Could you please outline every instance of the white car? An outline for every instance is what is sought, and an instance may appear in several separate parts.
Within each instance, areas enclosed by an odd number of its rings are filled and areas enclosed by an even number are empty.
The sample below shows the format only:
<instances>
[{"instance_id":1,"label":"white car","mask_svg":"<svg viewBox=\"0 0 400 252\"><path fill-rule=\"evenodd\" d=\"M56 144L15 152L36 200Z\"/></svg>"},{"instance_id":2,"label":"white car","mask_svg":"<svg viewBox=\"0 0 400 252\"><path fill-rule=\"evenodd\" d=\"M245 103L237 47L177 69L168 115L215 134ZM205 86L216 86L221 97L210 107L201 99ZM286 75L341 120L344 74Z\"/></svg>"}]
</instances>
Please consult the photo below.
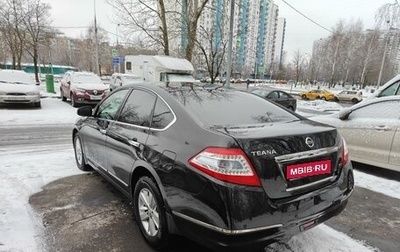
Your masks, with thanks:
<instances>
[{"instance_id":1,"label":"white car","mask_svg":"<svg viewBox=\"0 0 400 252\"><path fill-rule=\"evenodd\" d=\"M371 98L377 98L386 96L399 95L400 95L400 74L399 74L387 82L383 85L370 96L368 97Z\"/></svg>"},{"instance_id":2,"label":"white car","mask_svg":"<svg viewBox=\"0 0 400 252\"><path fill-rule=\"evenodd\" d=\"M338 113L325 116L317 116L309 119L320 122L337 127L339 131L346 140L349 150L350 158L354 161L396 171L400 171L400 96L390 96L377 99L371 99L355 105L351 107L343 109Z\"/></svg>"},{"instance_id":3,"label":"white car","mask_svg":"<svg viewBox=\"0 0 400 252\"><path fill-rule=\"evenodd\" d=\"M337 101L341 102L344 101L351 102L355 104L363 100L363 96L362 91L350 90L344 90L335 95L335 96L334 100Z\"/></svg>"},{"instance_id":4,"label":"white car","mask_svg":"<svg viewBox=\"0 0 400 252\"><path fill-rule=\"evenodd\" d=\"M111 91L114 90L119 87L129 84L133 84L142 82L142 78L138 75L128 74L119 73L115 73L111 75L110 86Z\"/></svg>"},{"instance_id":5,"label":"white car","mask_svg":"<svg viewBox=\"0 0 400 252\"><path fill-rule=\"evenodd\" d=\"M41 107L40 94L39 86L37 86L29 74L21 70L0 70L0 104L22 104L32 104L36 107Z\"/></svg>"}]
</instances>

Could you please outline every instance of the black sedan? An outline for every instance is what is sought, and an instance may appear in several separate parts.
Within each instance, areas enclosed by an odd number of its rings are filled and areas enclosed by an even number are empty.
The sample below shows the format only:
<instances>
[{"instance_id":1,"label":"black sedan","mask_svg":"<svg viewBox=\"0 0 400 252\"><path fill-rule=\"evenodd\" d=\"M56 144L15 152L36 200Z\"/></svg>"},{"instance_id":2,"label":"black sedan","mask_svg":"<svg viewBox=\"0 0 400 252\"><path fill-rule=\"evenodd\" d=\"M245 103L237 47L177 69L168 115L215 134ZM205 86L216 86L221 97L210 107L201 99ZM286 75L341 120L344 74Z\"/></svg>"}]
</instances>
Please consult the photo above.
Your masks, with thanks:
<instances>
[{"instance_id":1,"label":"black sedan","mask_svg":"<svg viewBox=\"0 0 400 252\"><path fill-rule=\"evenodd\" d=\"M183 235L216 251L257 251L269 244L289 237L313 227L340 213L345 207L354 185L353 172L345 142L334 127L311 121L268 101L246 92L232 89L195 87L162 87L149 84L124 86L110 94L93 109L89 106L78 108L78 114L82 117L77 121L72 134L77 167L85 171L94 168L131 199L136 220L146 241L156 249L162 249L169 245L171 234Z\"/></svg>"},{"instance_id":2,"label":"black sedan","mask_svg":"<svg viewBox=\"0 0 400 252\"><path fill-rule=\"evenodd\" d=\"M295 111L297 107L297 100L291 95L284 91L280 90L265 88L256 88L258 89L254 89L250 92L265 99L269 99L293 111Z\"/></svg>"}]
</instances>

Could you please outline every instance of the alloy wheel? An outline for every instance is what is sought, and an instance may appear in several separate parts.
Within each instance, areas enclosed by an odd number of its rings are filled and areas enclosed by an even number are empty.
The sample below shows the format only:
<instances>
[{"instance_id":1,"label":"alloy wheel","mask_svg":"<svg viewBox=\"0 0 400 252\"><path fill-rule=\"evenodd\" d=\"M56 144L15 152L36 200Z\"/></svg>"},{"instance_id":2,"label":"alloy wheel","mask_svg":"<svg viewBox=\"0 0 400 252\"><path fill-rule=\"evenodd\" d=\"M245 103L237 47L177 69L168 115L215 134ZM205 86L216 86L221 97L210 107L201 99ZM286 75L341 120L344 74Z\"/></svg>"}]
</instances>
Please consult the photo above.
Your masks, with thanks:
<instances>
[{"instance_id":1,"label":"alloy wheel","mask_svg":"<svg viewBox=\"0 0 400 252\"><path fill-rule=\"evenodd\" d=\"M158 232L159 228L159 214L157 206L157 203L154 196L151 191L146 188L142 188L142 189L139 194L138 201L139 215L140 213L140 220L145 231L149 236L156 236Z\"/></svg>"},{"instance_id":2,"label":"alloy wheel","mask_svg":"<svg viewBox=\"0 0 400 252\"><path fill-rule=\"evenodd\" d=\"M79 166L82 166L83 164L83 156L80 140L78 136L75 140L75 150L76 160Z\"/></svg>"}]
</instances>

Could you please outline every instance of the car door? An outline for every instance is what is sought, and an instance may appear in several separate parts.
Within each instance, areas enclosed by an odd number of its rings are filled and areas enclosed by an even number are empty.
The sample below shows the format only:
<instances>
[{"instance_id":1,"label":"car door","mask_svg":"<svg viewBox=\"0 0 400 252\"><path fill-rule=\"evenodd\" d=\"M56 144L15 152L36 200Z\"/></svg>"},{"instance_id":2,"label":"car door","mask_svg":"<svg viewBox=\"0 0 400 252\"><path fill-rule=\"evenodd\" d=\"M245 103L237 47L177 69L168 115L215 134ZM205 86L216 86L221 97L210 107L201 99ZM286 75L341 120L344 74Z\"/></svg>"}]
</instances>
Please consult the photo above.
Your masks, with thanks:
<instances>
[{"instance_id":1,"label":"car door","mask_svg":"<svg viewBox=\"0 0 400 252\"><path fill-rule=\"evenodd\" d=\"M397 115L397 117L398 118L394 119L397 126L397 129L392 142L389 160L389 163L398 167L397 170L400 171L400 103L398 106L393 108L393 113Z\"/></svg>"},{"instance_id":2,"label":"car door","mask_svg":"<svg viewBox=\"0 0 400 252\"><path fill-rule=\"evenodd\" d=\"M320 90L311 90L308 95L308 98L312 100L316 99L318 96L319 98L320 92L321 94Z\"/></svg>"},{"instance_id":3,"label":"car door","mask_svg":"<svg viewBox=\"0 0 400 252\"><path fill-rule=\"evenodd\" d=\"M281 101L280 103L279 95L277 91L271 91L267 96L266 98L271 100L282 105Z\"/></svg>"},{"instance_id":4,"label":"car door","mask_svg":"<svg viewBox=\"0 0 400 252\"><path fill-rule=\"evenodd\" d=\"M70 84L69 84L71 80L71 77L69 73L66 73L61 81L61 85L62 93L65 97L70 98Z\"/></svg>"},{"instance_id":5,"label":"car door","mask_svg":"<svg viewBox=\"0 0 400 252\"><path fill-rule=\"evenodd\" d=\"M95 112L93 117L88 117L86 122L86 126L81 129L81 133L84 137L84 149L85 155L89 162L98 168L103 170L107 170L105 155L106 156L105 150L106 142L106 134L110 127L113 123L116 118L117 113L121 105L129 90L121 90L112 94L103 101L97 108Z\"/></svg>"},{"instance_id":6,"label":"car door","mask_svg":"<svg viewBox=\"0 0 400 252\"><path fill-rule=\"evenodd\" d=\"M107 142L106 146L107 160L107 166L116 183L119 184L122 189L127 190L130 183L130 177L135 161L139 159L144 159L144 155L145 147L149 132L151 113L155 104L156 99L156 95L150 91L134 89L129 96L122 108L119 116L115 123L111 125L107 133Z\"/></svg>"},{"instance_id":7,"label":"car door","mask_svg":"<svg viewBox=\"0 0 400 252\"><path fill-rule=\"evenodd\" d=\"M398 113L393 113L392 108L399 105L399 102L389 101L383 101L376 103L367 105L354 110L350 115L348 119L338 126L339 130L346 140L348 145L350 156L353 160L365 163L369 163L374 165L383 164L388 164L392 145L393 139L398 127Z\"/></svg>"},{"instance_id":8,"label":"car door","mask_svg":"<svg viewBox=\"0 0 400 252\"><path fill-rule=\"evenodd\" d=\"M349 100L349 96L348 91L343 91L339 93L339 97L340 101L347 101Z\"/></svg>"},{"instance_id":9,"label":"car door","mask_svg":"<svg viewBox=\"0 0 400 252\"><path fill-rule=\"evenodd\" d=\"M286 93L279 91L278 94L279 94L279 98L280 104L287 108L293 104L291 104L291 100L290 98Z\"/></svg>"}]
</instances>

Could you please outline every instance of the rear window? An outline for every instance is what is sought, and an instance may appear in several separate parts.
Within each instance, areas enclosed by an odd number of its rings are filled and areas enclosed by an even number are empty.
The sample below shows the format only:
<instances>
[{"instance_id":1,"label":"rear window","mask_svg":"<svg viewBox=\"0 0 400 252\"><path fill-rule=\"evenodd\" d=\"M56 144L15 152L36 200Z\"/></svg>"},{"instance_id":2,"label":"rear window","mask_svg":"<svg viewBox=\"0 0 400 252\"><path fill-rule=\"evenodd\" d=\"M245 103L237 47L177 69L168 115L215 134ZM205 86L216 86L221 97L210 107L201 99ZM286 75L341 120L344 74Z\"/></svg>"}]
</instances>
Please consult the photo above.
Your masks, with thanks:
<instances>
[{"instance_id":1,"label":"rear window","mask_svg":"<svg viewBox=\"0 0 400 252\"><path fill-rule=\"evenodd\" d=\"M279 107L264 99L249 93L239 91L222 89L210 90L193 90L189 89L187 90L171 91L170 93L192 114L206 125L211 126L217 125L220 126L245 125L250 125L277 122L286 122L300 119L284 109Z\"/></svg>"}]
</instances>

